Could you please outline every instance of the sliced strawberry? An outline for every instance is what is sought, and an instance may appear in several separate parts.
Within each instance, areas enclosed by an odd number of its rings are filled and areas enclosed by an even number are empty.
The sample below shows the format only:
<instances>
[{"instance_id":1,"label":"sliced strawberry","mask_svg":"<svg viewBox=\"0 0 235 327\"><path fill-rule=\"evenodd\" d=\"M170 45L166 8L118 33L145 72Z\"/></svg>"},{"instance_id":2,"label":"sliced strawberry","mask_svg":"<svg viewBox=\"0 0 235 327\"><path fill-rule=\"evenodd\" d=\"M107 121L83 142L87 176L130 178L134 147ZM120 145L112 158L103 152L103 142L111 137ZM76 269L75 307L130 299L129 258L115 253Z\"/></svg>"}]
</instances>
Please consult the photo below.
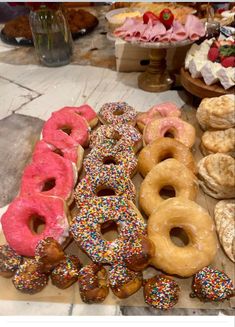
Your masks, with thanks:
<instances>
[{"instance_id":1,"label":"sliced strawberry","mask_svg":"<svg viewBox=\"0 0 235 327\"><path fill-rule=\"evenodd\" d=\"M154 22L159 20L159 19L153 12L149 11L147 12L145 12L143 16L143 20L144 24L146 24L150 21Z\"/></svg>"},{"instance_id":2,"label":"sliced strawberry","mask_svg":"<svg viewBox=\"0 0 235 327\"><path fill-rule=\"evenodd\" d=\"M212 49L211 47L208 53L208 59L213 62L215 62L219 56L219 49L214 47Z\"/></svg>"},{"instance_id":3,"label":"sliced strawberry","mask_svg":"<svg viewBox=\"0 0 235 327\"><path fill-rule=\"evenodd\" d=\"M221 62L222 66L226 68L231 67L235 67L235 57L233 56L229 56L231 57L224 57L222 61Z\"/></svg>"}]
</instances>

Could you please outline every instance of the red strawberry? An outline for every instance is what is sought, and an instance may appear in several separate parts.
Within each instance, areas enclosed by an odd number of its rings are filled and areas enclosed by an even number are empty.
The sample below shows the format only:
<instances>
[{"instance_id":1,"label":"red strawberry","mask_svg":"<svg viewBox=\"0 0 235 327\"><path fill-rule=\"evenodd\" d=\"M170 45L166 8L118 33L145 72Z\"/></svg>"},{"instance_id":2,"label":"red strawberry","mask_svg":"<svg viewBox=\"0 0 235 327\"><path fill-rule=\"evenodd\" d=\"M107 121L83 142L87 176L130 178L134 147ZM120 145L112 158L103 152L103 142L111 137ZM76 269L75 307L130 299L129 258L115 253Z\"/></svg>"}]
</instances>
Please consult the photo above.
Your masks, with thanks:
<instances>
[{"instance_id":1,"label":"red strawberry","mask_svg":"<svg viewBox=\"0 0 235 327\"><path fill-rule=\"evenodd\" d=\"M215 47L214 47L210 48L210 49L208 53L208 59L213 62L215 62L219 56L219 49Z\"/></svg>"},{"instance_id":2,"label":"red strawberry","mask_svg":"<svg viewBox=\"0 0 235 327\"><path fill-rule=\"evenodd\" d=\"M153 12L149 11L147 12L145 12L143 16L143 20L144 24L146 24L150 21L154 22L159 20L159 19Z\"/></svg>"},{"instance_id":3,"label":"red strawberry","mask_svg":"<svg viewBox=\"0 0 235 327\"><path fill-rule=\"evenodd\" d=\"M228 57L224 57L222 61L221 62L222 66L226 68L231 67L235 67L235 58L234 56L230 56Z\"/></svg>"},{"instance_id":4,"label":"red strawberry","mask_svg":"<svg viewBox=\"0 0 235 327\"><path fill-rule=\"evenodd\" d=\"M164 9L160 12L159 17L159 18L163 25L168 29L171 27L174 20L174 16L172 12L168 9Z\"/></svg>"},{"instance_id":5,"label":"red strawberry","mask_svg":"<svg viewBox=\"0 0 235 327\"><path fill-rule=\"evenodd\" d=\"M216 40L212 43L211 48L213 47L214 48L219 48L220 46L220 42L217 40Z\"/></svg>"}]
</instances>

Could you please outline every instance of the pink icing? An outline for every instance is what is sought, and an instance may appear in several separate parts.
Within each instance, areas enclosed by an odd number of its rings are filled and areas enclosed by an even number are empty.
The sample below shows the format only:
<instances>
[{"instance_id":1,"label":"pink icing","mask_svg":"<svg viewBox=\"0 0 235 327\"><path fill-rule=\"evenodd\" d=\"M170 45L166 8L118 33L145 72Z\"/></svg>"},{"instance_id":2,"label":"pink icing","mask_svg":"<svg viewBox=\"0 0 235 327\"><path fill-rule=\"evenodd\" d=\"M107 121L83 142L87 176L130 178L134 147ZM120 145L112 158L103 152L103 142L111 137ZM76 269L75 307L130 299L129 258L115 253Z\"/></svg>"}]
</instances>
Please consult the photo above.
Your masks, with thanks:
<instances>
[{"instance_id":1,"label":"pink icing","mask_svg":"<svg viewBox=\"0 0 235 327\"><path fill-rule=\"evenodd\" d=\"M83 105L78 107L64 107L61 109L57 111L57 113L60 112L68 113L72 112L77 114L81 116L86 119L90 126L94 120L94 119L98 119L97 116L96 112L88 105L86 104ZM52 117L54 114L53 112ZM97 121L98 123L98 120Z\"/></svg>"}]
</instances>

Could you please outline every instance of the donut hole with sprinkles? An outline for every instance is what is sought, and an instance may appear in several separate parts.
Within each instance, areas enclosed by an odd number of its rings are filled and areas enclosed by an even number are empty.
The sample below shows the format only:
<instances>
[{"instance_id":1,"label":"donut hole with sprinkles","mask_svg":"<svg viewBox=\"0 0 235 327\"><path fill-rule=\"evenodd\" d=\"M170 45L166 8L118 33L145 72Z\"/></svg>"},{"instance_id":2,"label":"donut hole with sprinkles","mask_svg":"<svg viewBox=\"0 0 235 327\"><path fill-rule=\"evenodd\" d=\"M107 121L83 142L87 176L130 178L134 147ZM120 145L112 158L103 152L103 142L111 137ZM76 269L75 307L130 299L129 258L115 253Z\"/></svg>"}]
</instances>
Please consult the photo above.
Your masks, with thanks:
<instances>
[{"instance_id":1,"label":"donut hole with sprinkles","mask_svg":"<svg viewBox=\"0 0 235 327\"><path fill-rule=\"evenodd\" d=\"M178 227L175 227L170 230L170 236L171 240L176 246L180 247L184 247L188 245L190 241L188 236L186 232L182 228Z\"/></svg>"},{"instance_id":2,"label":"donut hole with sprinkles","mask_svg":"<svg viewBox=\"0 0 235 327\"><path fill-rule=\"evenodd\" d=\"M114 196L116 195L115 190L107 186L101 186L97 188L96 191L96 196L101 197L110 196Z\"/></svg>"},{"instance_id":3,"label":"donut hole with sprinkles","mask_svg":"<svg viewBox=\"0 0 235 327\"><path fill-rule=\"evenodd\" d=\"M113 115L118 116L120 116L124 114L124 110L121 108L117 108L113 113Z\"/></svg>"},{"instance_id":4,"label":"donut hole with sprinkles","mask_svg":"<svg viewBox=\"0 0 235 327\"><path fill-rule=\"evenodd\" d=\"M162 198L165 199L172 198L176 196L176 194L175 190L172 186L168 185L166 185L162 187L159 193Z\"/></svg>"},{"instance_id":5,"label":"donut hole with sprinkles","mask_svg":"<svg viewBox=\"0 0 235 327\"><path fill-rule=\"evenodd\" d=\"M28 225L30 229L33 233L38 235L42 233L44 231L45 227L45 219L44 217L37 214L34 214L30 216L28 221Z\"/></svg>"},{"instance_id":6,"label":"donut hole with sprinkles","mask_svg":"<svg viewBox=\"0 0 235 327\"><path fill-rule=\"evenodd\" d=\"M56 184L56 179L54 178L49 178L51 179L47 179L43 184L43 188L42 186L41 192L45 192L50 190L54 188Z\"/></svg>"},{"instance_id":7,"label":"donut hole with sprinkles","mask_svg":"<svg viewBox=\"0 0 235 327\"><path fill-rule=\"evenodd\" d=\"M115 158L111 156L108 156L103 158L103 163L104 165L108 165L112 164L117 165L118 163L115 159Z\"/></svg>"},{"instance_id":8,"label":"donut hole with sprinkles","mask_svg":"<svg viewBox=\"0 0 235 327\"><path fill-rule=\"evenodd\" d=\"M100 232L102 236L102 238L106 240L107 241L113 241L118 238L119 234L118 226L117 223L111 220L109 221L104 222L106 223L101 224L100 228Z\"/></svg>"}]
</instances>

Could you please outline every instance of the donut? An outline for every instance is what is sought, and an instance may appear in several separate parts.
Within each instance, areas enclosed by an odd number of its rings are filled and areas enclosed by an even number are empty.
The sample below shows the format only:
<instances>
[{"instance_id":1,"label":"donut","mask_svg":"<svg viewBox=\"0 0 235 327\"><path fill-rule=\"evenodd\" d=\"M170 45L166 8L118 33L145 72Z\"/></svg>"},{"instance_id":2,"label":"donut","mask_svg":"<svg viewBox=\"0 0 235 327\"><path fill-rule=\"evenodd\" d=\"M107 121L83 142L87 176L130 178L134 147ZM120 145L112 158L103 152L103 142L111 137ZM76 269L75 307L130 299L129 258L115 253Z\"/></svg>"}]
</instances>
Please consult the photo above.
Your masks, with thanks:
<instances>
[{"instance_id":1,"label":"donut","mask_svg":"<svg viewBox=\"0 0 235 327\"><path fill-rule=\"evenodd\" d=\"M1 219L2 227L4 235L10 247L20 255L32 257L35 255L35 249L39 241L48 237L52 237L61 244L65 242L69 235L69 229L67 208L65 203L62 199L54 197L49 197L38 195L34 195L29 197L18 197L10 204L7 210L3 215ZM40 232L37 225L44 225L44 229Z\"/></svg>"},{"instance_id":2,"label":"donut","mask_svg":"<svg viewBox=\"0 0 235 327\"><path fill-rule=\"evenodd\" d=\"M143 148L140 153L138 159L138 170L144 178L148 174L153 167L162 161L169 158L173 158L185 165L186 167L194 173L196 173L196 165L193 158L192 154L188 148L183 144L179 142L174 139L165 137L154 140L151 144L149 144Z\"/></svg>"},{"instance_id":3,"label":"donut","mask_svg":"<svg viewBox=\"0 0 235 327\"><path fill-rule=\"evenodd\" d=\"M15 252L10 246L5 244L6 245L0 245L0 276L7 278L9 278L13 276L15 272L19 267L22 261L22 257Z\"/></svg>"},{"instance_id":4,"label":"donut","mask_svg":"<svg viewBox=\"0 0 235 327\"><path fill-rule=\"evenodd\" d=\"M73 113L77 114L85 119L87 119L86 120L91 128L94 128L98 123L98 118L96 113L89 105L85 104L78 107L64 107L61 109L55 112L56 113ZM52 115L53 116L54 112Z\"/></svg>"},{"instance_id":5,"label":"donut","mask_svg":"<svg viewBox=\"0 0 235 327\"><path fill-rule=\"evenodd\" d=\"M192 286L193 292L190 297L198 297L201 301L206 302L212 301L217 302L221 302L234 296L235 296L235 290L231 279L223 272L213 268L209 267L205 267L197 273L194 277Z\"/></svg>"},{"instance_id":6,"label":"donut","mask_svg":"<svg viewBox=\"0 0 235 327\"><path fill-rule=\"evenodd\" d=\"M97 197L93 197L82 206L77 216L72 221L70 227L70 231L74 239L81 248L86 252L93 262L103 264L113 264L116 262L123 262L124 244L126 238L138 238L138 235L146 234L146 226L142 217L138 210L132 202L123 197L114 196L116 197L105 197L101 198ZM111 221L117 225L119 237L112 241L108 241L103 238L101 234L101 228L104 223L110 222Z\"/></svg>"},{"instance_id":7,"label":"donut","mask_svg":"<svg viewBox=\"0 0 235 327\"><path fill-rule=\"evenodd\" d=\"M115 125L119 123L124 124L129 124L135 126L136 122L136 118L137 114L136 110L125 102L112 102L108 103L105 103L101 108L98 113L99 118L102 123L105 124L113 124Z\"/></svg>"},{"instance_id":8,"label":"donut","mask_svg":"<svg viewBox=\"0 0 235 327\"><path fill-rule=\"evenodd\" d=\"M38 263L39 263L40 269L41 272L48 273L59 264L61 260L65 259L65 255L62 247L56 240L51 237L46 237L46 238L39 241L35 249L35 258Z\"/></svg>"},{"instance_id":9,"label":"donut","mask_svg":"<svg viewBox=\"0 0 235 327\"><path fill-rule=\"evenodd\" d=\"M108 295L109 291L109 288L107 282L107 274L105 268L100 265L93 263L91 263L80 270L78 274L78 282L80 294L82 301L89 304L94 303L99 303L103 302Z\"/></svg>"},{"instance_id":10,"label":"donut","mask_svg":"<svg viewBox=\"0 0 235 327\"><path fill-rule=\"evenodd\" d=\"M86 175L78 184L74 193L75 200L78 207L82 207L84 203L93 198L106 197L110 195L118 196L122 196L130 200L135 201L136 193L135 187L129 177L124 172L120 167L113 165L109 165L109 166L94 170L92 174Z\"/></svg>"},{"instance_id":11,"label":"donut","mask_svg":"<svg viewBox=\"0 0 235 327\"><path fill-rule=\"evenodd\" d=\"M155 309L166 310L171 309L178 301L179 297L180 289L178 285L175 280L170 277L169 277L165 275L161 274L153 277L149 279L144 281L144 299L147 304L155 308Z\"/></svg>"},{"instance_id":12,"label":"donut","mask_svg":"<svg viewBox=\"0 0 235 327\"><path fill-rule=\"evenodd\" d=\"M72 193L77 179L77 174L76 169L73 168L72 163L68 160L55 154L51 153L49 154L45 154L41 159L31 163L25 169L22 178L20 192L20 196L25 197L30 196L34 194L39 194L47 196L56 196L61 198L69 203L72 201L73 197Z\"/></svg>"},{"instance_id":13,"label":"donut","mask_svg":"<svg viewBox=\"0 0 235 327\"><path fill-rule=\"evenodd\" d=\"M135 174L137 166L137 160L131 146L124 144L119 144L115 145L115 143L111 140L104 143L93 148L87 156L84 161L83 166L86 174L91 174L96 169L101 169L104 167L114 167L112 166L118 167L123 170L125 174L132 176Z\"/></svg>"},{"instance_id":14,"label":"donut","mask_svg":"<svg viewBox=\"0 0 235 327\"><path fill-rule=\"evenodd\" d=\"M181 113L181 112L175 104L170 102L167 102L155 105L148 110L147 112L139 113L137 116L137 125L140 131L143 132L145 126L152 120L156 118L171 117L180 117Z\"/></svg>"},{"instance_id":15,"label":"donut","mask_svg":"<svg viewBox=\"0 0 235 327\"><path fill-rule=\"evenodd\" d=\"M132 147L134 152L137 153L142 147L142 136L137 129L132 126L128 124L117 123L119 124L111 125L102 125L92 132L90 138L90 142L89 147L92 148L96 147L108 140L114 140L117 144L125 142L124 143Z\"/></svg>"},{"instance_id":16,"label":"donut","mask_svg":"<svg viewBox=\"0 0 235 327\"><path fill-rule=\"evenodd\" d=\"M79 144L84 147L87 147L89 143L89 132L90 128L86 120L82 117L72 112L66 112L55 112L45 123L42 130L42 137L45 142L52 144L57 148L61 149L66 148L70 148Z\"/></svg>"},{"instance_id":17,"label":"donut","mask_svg":"<svg viewBox=\"0 0 235 327\"><path fill-rule=\"evenodd\" d=\"M218 245L215 231L215 227L212 219L204 209L194 202L190 200L178 197L166 200L157 207L157 208L149 218L148 223L148 236L153 242L155 246L155 255L151 260L151 264L167 273L184 277L191 276L212 262L216 254ZM184 246L177 246L172 240L171 233L178 229L182 233L186 234Z\"/></svg>"},{"instance_id":18,"label":"donut","mask_svg":"<svg viewBox=\"0 0 235 327\"><path fill-rule=\"evenodd\" d=\"M52 284L61 289L65 289L67 288L77 281L78 277L78 273L82 266L82 265L78 257L73 255L68 255L70 256L66 256L52 271L51 274L51 278Z\"/></svg>"},{"instance_id":19,"label":"donut","mask_svg":"<svg viewBox=\"0 0 235 327\"><path fill-rule=\"evenodd\" d=\"M145 128L143 134L144 145L146 145L161 137L167 137L169 133L173 138L182 143L186 146L190 148L192 147L195 141L195 128L190 124L176 117L165 117L167 118L155 119L148 123Z\"/></svg>"},{"instance_id":20,"label":"donut","mask_svg":"<svg viewBox=\"0 0 235 327\"><path fill-rule=\"evenodd\" d=\"M30 294L34 294L39 292L47 285L48 281L48 276L45 274L40 272L39 269L37 262L33 259L27 259L19 268L16 272L12 280L13 284L17 290L18 290L23 293Z\"/></svg>"},{"instance_id":21,"label":"donut","mask_svg":"<svg viewBox=\"0 0 235 327\"><path fill-rule=\"evenodd\" d=\"M32 160L35 162L40 161L44 156L45 155L52 153L54 153L66 159L67 159L76 165L76 169L79 173L80 169L81 171L84 152L84 150L81 145L77 145L69 148L64 148L60 149L56 148L53 144L49 144L47 143L43 140L37 142L32 156Z\"/></svg>"},{"instance_id":22,"label":"donut","mask_svg":"<svg viewBox=\"0 0 235 327\"><path fill-rule=\"evenodd\" d=\"M148 217L162 201L163 203L165 200L161 194L161 191L170 187L174 189L175 195L177 197L182 197L185 199L195 200L198 190L198 186L197 179L193 173L185 166L174 158L173 158L162 161L158 164L152 168L145 178L140 187L139 198L139 205Z\"/></svg>"}]
</instances>

